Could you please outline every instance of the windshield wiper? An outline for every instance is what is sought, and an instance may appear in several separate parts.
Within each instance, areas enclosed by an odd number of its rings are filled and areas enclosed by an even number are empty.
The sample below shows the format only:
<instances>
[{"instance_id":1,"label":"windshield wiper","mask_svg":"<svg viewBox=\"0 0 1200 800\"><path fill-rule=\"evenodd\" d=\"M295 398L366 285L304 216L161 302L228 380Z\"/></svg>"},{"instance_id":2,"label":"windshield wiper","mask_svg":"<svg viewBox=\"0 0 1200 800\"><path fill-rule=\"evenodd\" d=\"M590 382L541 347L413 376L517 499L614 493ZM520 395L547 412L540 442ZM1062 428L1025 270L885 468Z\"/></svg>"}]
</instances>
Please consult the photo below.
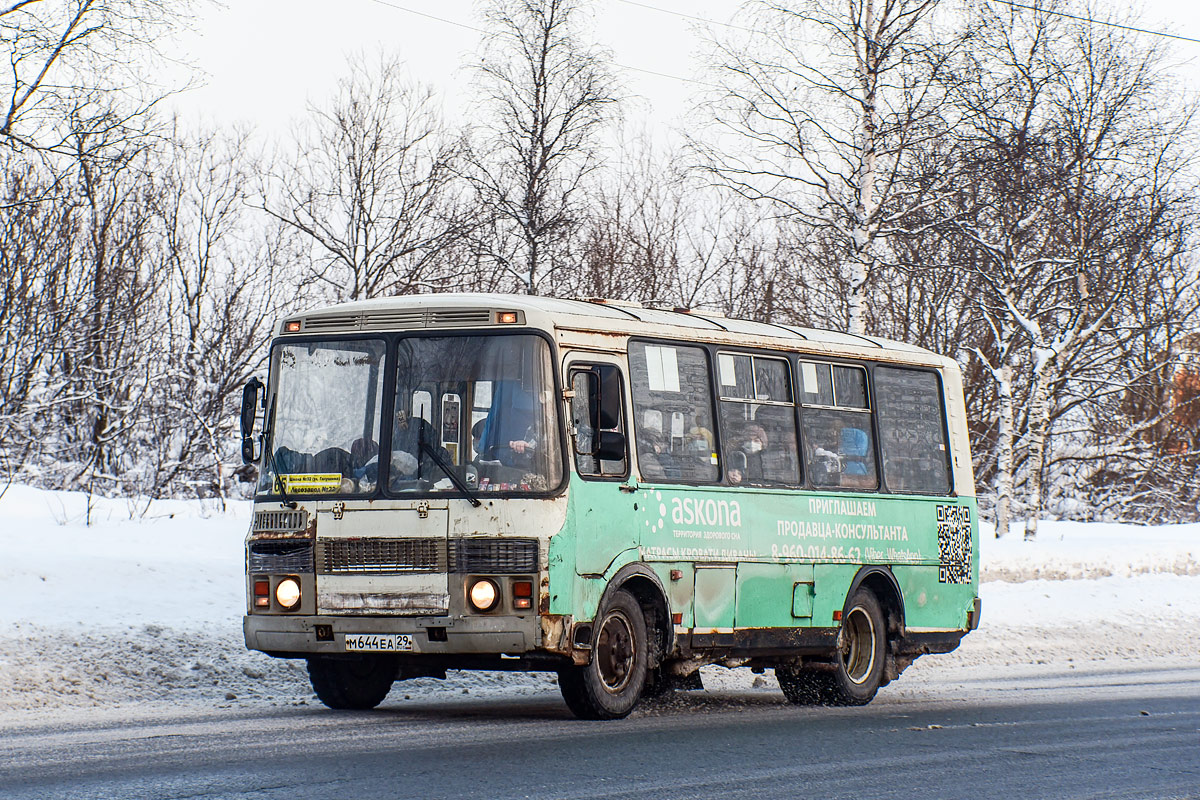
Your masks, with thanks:
<instances>
[{"instance_id":1,"label":"windshield wiper","mask_svg":"<svg viewBox=\"0 0 1200 800\"><path fill-rule=\"evenodd\" d=\"M474 507L479 507L481 503L475 494L467 485L454 471L450 465L446 464L433 448L420 437L419 446L420 451L428 455L431 459L446 475L455 487L464 494Z\"/></svg>"},{"instance_id":2,"label":"windshield wiper","mask_svg":"<svg viewBox=\"0 0 1200 800\"><path fill-rule=\"evenodd\" d=\"M275 455L276 451L273 447L273 426L275 419L275 413L274 398L272 398L271 411L267 424L264 430L263 442L265 447L271 444L270 465L275 477L275 482L278 486L281 504L290 509L296 509L298 505L295 501L289 499L286 492L285 482L280 474Z\"/></svg>"}]
</instances>

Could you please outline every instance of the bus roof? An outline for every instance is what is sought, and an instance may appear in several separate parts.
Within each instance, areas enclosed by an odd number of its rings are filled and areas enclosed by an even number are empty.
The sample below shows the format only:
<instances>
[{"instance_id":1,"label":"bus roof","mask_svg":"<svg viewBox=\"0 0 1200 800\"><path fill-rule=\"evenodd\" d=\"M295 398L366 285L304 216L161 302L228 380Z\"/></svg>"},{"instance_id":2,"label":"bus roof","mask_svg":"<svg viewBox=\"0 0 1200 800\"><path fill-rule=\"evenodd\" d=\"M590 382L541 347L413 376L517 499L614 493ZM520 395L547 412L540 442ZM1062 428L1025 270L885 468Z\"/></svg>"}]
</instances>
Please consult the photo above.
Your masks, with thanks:
<instances>
[{"instance_id":1,"label":"bus roof","mask_svg":"<svg viewBox=\"0 0 1200 800\"><path fill-rule=\"evenodd\" d=\"M660 337L825 353L838 353L878 359L884 350L906 354L902 360L945 362L949 360L914 345L873 336L724 317L718 313L700 310L654 308L631 302L600 299L579 300L515 294L445 293L412 295L357 301L318 308L284 318L278 333L340 333L393 330L504 327L499 315L504 312L516 312L515 322L559 333L564 344L589 334Z\"/></svg>"}]
</instances>

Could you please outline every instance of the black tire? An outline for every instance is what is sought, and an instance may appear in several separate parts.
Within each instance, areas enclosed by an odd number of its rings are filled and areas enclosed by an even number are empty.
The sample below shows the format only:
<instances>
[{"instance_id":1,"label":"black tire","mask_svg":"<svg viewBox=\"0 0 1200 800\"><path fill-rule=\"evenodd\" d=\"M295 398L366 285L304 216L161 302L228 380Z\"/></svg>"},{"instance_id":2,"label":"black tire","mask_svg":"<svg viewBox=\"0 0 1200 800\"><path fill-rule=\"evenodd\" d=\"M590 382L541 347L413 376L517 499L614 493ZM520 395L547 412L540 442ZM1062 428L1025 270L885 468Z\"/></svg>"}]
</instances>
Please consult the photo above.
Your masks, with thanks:
<instances>
[{"instance_id":1,"label":"black tire","mask_svg":"<svg viewBox=\"0 0 1200 800\"><path fill-rule=\"evenodd\" d=\"M825 702L831 705L857 706L869 703L875 696L882 683L885 667L887 642L886 623L881 607L874 593L864 587L854 593L846 607L838 637L838 651L835 657L835 668L827 677Z\"/></svg>"},{"instance_id":2,"label":"black tire","mask_svg":"<svg viewBox=\"0 0 1200 800\"><path fill-rule=\"evenodd\" d=\"M775 674L782 692L790 703L797 705L821 705L826 703L829 682L823 674L816 671L787 666L780 666L775 668Z\"/></svg>"},{"instance_id":3,"label":"black tire","mask_svg":"<svg viewBox=\"0 0 1200 800\"><path fill-rule=\"evenodd\" d=\"M366 710L375 708L387 696L397 675L397 662L394 656L380 654L359 656L352 658L310 657L307 662L310 679L314 691L323 704L332 709L345 710Z\"/></svg>"},{"instance_id":4,"label":"black tire","mask_svg":"<svg viewBox=\"0 0 1200 800\"><path fill-rule=\"evenodd\" d=\"M598 616L593 628L591 659L586 666L562 669L559 673L559 687L565 702L576 717L591 720L619 719L628 715L638 703L647 679L649 655L646 622L643 611L635 598L623 589L614 594Z\"/></svg>"},{"instance_id":5,"label":"black tire","mask_svg":"<svg viewBox=\"0 0 1200 800\"><path fill-rule=\"evenodd\" d=\"M788 702L799 705L859 706L870 703L882 684L885 668L887 640L884 615L874 594L869 589L859 588L847 604L839 631L832 669L800 669L792 667L778 667L775 674Z\"/></svg>"}]
</instances>

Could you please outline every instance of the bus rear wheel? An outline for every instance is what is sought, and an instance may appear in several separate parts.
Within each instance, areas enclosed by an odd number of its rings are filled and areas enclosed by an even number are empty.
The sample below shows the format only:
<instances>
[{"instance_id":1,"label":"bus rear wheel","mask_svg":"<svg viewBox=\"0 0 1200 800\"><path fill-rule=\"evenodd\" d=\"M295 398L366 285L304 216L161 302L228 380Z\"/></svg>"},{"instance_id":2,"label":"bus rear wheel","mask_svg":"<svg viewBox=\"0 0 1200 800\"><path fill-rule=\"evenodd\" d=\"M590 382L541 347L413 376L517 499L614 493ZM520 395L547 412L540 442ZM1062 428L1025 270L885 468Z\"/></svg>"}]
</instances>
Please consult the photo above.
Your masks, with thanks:
<instances>
[{"instance_id":1,"label":"bus rear wheel","mask_svg":"<svg viewBox=\"0 0 1200 800\"><path fill-rule=\"evenodd\" d=\"M309 677L314 691L323 704L332 709L347 710L368 710L377 706L387 696L397 675L397 662L393 656L380 654L359 656L352 658L334 658L314 655L307 660Z\"/></svg>"},{"instance_id":2,"label":"bus rear wheel","mask_svg":"<svg viewBox=\"0 0 1200 800\"><path fill-rule=\"evenodd\" d=\"M776 676L786 698L793 704L802 705L857 706L871 702L881 685L884 673L887 641L884 616L878 600L870 590L861 587L851 598L843 617L837 640L832 669L815 670L781 666L776 669Z\"/></svg>"},{"instance_id":3,"label":"bus rear wheel","mask_svg":"<svg viewBox=\"0 0 1200 800\"><path fill-rule=\"evenodd\" d=\"M828 682L821 673L789 666L780 666L775 668L775 674L781 689L786 699L791 703L797 705L824 705Z\"/></svg>"},{"instance_id":4,"label":"bus rear wheel","mask_svg":"<svg viewBox=\"0 0 1200 800\"><path fill-rule=\"evenodd\" d=\"M598 616L593 632L591 659L587 665L563 669L559 673L559 685L564 701L577 718L594 720L623 718L633 710L641 696L648 674L648 639L644 614L636 599L626 591L620 589L612 597Z\"/></svg>"},{"instance_id":5,"label":"bus rear wheel","mask_svg":"<svg viewBox=\"0 0 1200 800\"><path fill-rule=\"evenodd\" d=\"M868 704L875 696L883 680L887 645L885 620L880 604L872 591L861 587L853 595L843 616L833 671L825 674L827 703L831 705L855 706Z\"/></svg>"}]
</instances>

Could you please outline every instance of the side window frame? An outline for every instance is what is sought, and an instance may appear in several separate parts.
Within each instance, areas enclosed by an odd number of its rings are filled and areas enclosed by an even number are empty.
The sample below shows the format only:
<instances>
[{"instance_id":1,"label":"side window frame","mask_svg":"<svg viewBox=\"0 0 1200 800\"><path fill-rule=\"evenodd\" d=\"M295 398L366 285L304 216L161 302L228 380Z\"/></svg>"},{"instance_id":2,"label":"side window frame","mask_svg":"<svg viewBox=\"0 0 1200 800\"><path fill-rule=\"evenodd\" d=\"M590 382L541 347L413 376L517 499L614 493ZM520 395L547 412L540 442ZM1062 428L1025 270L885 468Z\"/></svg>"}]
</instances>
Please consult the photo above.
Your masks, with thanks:
<instances>
[{"instance_id":1,"label":"side window frame","mask_svg":"<svg viewBox=\"0 0 1200 800\"><path fill-rule=\"evenodd\" d=\"M569 360L565 366L566 377L565 386L573 392L575 388L575 378L577 374L596 373L602 386L605 380L599 374L599 370L610 370L614 373L620 389L619 394L620 408L617 431L624 435L623 470L619 473L606 474L602 471L594 472L585 471L580 468L580 458L596 458L592 456L585 456L577 452L574 413L576 397L572 396L568 402L564 419L567 429L566 437L572 458L575 474L584 480L595 481L622 482L627 480L631 473L631 446L630 439L628 382L624 370L616 364L601 361L589 360L585 357L578 360ZM602 463L599 459L595 459L598 467Z\"/></svg>"},{"instance_id":2,"label":"side window frame","mask_svg":"<svg viewBox=\"0 0 1200 800\"><path fill-rule=\"evenodd\" d=\"M800 426L797 414L797 387L794 371L787 353L766 351L736 350L718 346L711 349L710 362L716 364L716 369L712 371L713 399L716 406L715 415L717 450L720 454L721 470L720 482L728 486L768 488L796 488L804 486L805 472L801 451ZM728 476L731 465L727 456L727 447L732 446L732 431L727 430L723 411L725 403L738 403L754 406L787 409L794 438L795 480L753 481L746 476L740 484L730 484ZM721 377L721 359L722 355L749 358L751 366L750 378L756 397L752 399L726 395ZM757 400L757 361L769 361L778 362L783 366L791 397L789 401Z\"/></svg>"},{"instance_id":3,"label":"side window frame","mask_svg":"<svg viewBox=\"0 0 1200 800\"><path fill-rule=\"evenodd\" d=\"M631 429L633 440L633 448L639 450L643 444L639 436L641 428L638 417L639 410L633 395L633 366L629 355L634 345L685 348L697 351L703 355L707 379L705 385L708 395L709 432L712 437L711 452L718 454L715 475L712 479L695 480L678 477L646 477L639 461L639 479L649 483L660 483L684 486L710 486L721 485L725 478L725 465L720 457L721 449L720 425L713 352L713 348L701 342L636 336L629 339L626 350L629 378Z\"/></svg>"},{"instance_id":4,"label":"side window frame","mask_svg":"<svg viewBox=\"0 0 1200 800\"><path fill-rule=\"evenodd\" d=\"M872 376L873 364L835 361L816 354L797 353L795 357L793 381L798 425L798 440L805 487L815 491L840 491L860 493L882 493L883 489L882 469ZM809 410L861 414L867 422L866 428L870 437L870 452L874 461L874 486L868 488L851 486L816 484L812 478L818 473L809 457L805 421L806 414ZM803 363L829 366L834 405L804 403ZM838 405L836 386L837 382L833 376L833 369L838 367L856 369L863 374L866 408Z\"/></svg>"},{"instance_id":5,"label":"side window frame","mask_svg":"<svg viewBox=\"0 0 1200 800\"><path fill-rule=\"evenodd\" d=\"M872 365L870 370L871 386L873 394L876 381L875 370L880 367L901 370L916 371L932 374L936 381L941 419L941 433L945 448L945 464L948 486L948 490L943 493L915 492L892 489L887 483L886 472L883 465L884 456L882 435L878 430L880 421L876 418L877 436L877 445L881 486L880 490L886 493L906 496L947 497L957 496L954 463L954 456L949 427L949 412L944 381L940 370L932 367L904 364L877 363ZM877 409L873 409L873 416L877 416Z\"/></svg>"}]
</instances>

